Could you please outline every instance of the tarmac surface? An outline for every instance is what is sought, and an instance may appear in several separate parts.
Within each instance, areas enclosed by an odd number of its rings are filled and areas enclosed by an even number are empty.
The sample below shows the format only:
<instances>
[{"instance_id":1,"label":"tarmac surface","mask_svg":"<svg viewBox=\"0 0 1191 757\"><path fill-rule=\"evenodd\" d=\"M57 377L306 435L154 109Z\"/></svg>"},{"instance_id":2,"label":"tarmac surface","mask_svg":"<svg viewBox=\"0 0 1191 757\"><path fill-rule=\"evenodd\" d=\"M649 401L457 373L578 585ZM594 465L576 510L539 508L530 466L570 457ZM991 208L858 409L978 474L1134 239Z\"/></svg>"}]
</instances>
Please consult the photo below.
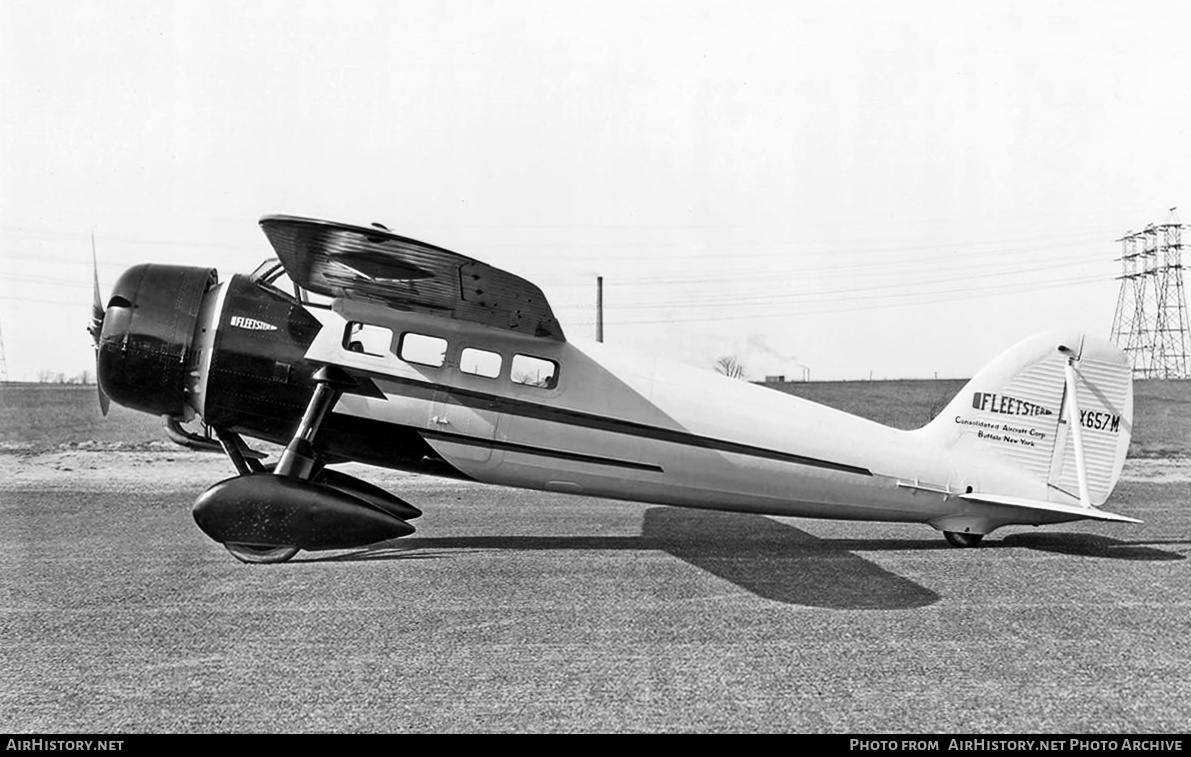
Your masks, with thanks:
<instances>
[{"instance_id":1,"label":"tarmac surface","mask_svg":"<svg viewBox=\"0 0 1191 757\"><path fill-rule=\"evenodd\" d=\"M291 564L242 565L197 530L189 511L196 495L231 471L218 456L153 449L119 452L78 449L51 453L0 455L0 730L11 732L490 732L1185 733L1191 720L1191 466L1179 461L1130 463L1108 509L1144 519L1145 525L1081 524L996 531L978 549L956 550L927 526L813 521L664 508L463 484L351 466L347 469L394 491L425 510L415 535L366 550L300 554Z\"/></svg>"}]
</instances>

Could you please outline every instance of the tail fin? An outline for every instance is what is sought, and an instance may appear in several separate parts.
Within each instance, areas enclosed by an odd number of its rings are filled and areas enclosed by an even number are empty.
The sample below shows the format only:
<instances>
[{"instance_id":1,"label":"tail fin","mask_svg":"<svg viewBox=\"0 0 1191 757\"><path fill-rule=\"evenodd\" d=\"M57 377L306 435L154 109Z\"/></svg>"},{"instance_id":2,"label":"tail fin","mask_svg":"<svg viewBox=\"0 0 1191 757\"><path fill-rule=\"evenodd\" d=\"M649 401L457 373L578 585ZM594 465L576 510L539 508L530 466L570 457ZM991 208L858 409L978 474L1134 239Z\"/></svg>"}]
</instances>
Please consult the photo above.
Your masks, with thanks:
<instances>
[{"instance_id":1,"label":"tail fin","mask_svg":"<svg viewBox=\"0 0 1191 757\"><path fill-rule=\"evenodd\" d=\"M1046 484L1048 489L1080 499L1080 487L1072 419L1073 398L1086 470L1087 490L1091 504L1099 506L1109 497L1120 475L1130 441L1132 425L1132 370L1127 356L1112 343L1074 331L1058 331L1033 336L1006 351L978 373L951 402L941 414L920 431L938 444L978 454L998 455ZM1074 370L1075 398L1069 396L1065 372L1069 361Z\"/></svg>"}]
</instances>

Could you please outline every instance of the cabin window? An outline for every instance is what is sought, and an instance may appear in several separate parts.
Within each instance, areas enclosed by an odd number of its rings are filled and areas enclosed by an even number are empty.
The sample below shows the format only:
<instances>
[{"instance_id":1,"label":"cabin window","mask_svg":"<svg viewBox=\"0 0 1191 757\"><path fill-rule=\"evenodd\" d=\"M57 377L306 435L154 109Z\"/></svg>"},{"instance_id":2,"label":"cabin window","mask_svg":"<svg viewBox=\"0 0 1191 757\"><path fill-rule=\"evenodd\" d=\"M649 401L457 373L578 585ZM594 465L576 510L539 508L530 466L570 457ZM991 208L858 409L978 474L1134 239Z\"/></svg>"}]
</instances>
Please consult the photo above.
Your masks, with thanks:
<instances>
[{"instance_id":1,"label":"cabin window","mask_svg":"<svg viewBox=\"0 0 1191 757\"><path fill-rule=\"evenodd\" d=\"M462 373L476 375L488 378L497 378L500 374L502 363L502 358L500 354L474 348L466 348L461 351L459 367Z\"/></svg>"},{"instance_id":2,"label":"cabin window","mask_svg":"<svg viewBox=\"0 0 1191 757\"><path fill-rule=\"evenodd\" d=\"M558 364L551 360L526 355L518 354L512 359L511 374L511 380L515 383L548 389L554 388L557 384L558 372Z\"/></svg>"},{"instance_id":3,"label":"cabin window","mask_svg":"<svg viewBox=\"0 0 1191 757\"><path fill-rule=\"evenodd\" d=\"M399 357L406 362L434 367L441 367L444 363L448 343L445 339L411 332L403 334L399 351Z\"/></svg>"},{"instance_id":4,"label":"cabin window","mask_svg":"<svg viewBox=\"0 0 1191 757\"><path fill-rule=\"evenodd\" d=\"M394 333L389 328L358 322L349 322L346 328L342 346L350 351L375 356L383 356L389 354L392 346Z\"/></svg>"}]
</instances>

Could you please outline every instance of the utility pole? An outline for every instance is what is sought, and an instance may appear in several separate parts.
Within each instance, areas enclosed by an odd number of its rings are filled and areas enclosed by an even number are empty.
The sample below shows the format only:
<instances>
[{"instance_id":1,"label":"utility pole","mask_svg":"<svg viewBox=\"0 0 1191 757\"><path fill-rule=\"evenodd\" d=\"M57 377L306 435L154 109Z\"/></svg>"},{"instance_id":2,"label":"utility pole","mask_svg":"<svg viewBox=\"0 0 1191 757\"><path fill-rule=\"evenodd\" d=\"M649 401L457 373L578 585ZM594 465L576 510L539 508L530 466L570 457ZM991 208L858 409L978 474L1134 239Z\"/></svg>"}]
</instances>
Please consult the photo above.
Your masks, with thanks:
<instances>
[{"instance_id":1,"label":"utility pole","mask_svg":"<svg viewBox=\"0 0 1191 757\"><path fill-rule=\"evenodd\" d=\"M1121 283L1112 331L1112 340L1130 357L1134 378L1190 378L1191 340L1181 262L1183 226L1177 221L1176 208L1171 207L1166 224L1149 225L1139 232L1130 232L1117 241L1122 244L1122 266Z\"/></svg>"},{"instance_id":2,"label":"utility pole","mask_svg":"<svg viewBox=\"0 0 1191 757\"><path fill-rule=\"evenodd\" d=\"M596 342L603 343L603 276L597 276L596 316Z\"/></svg>"},{"instance_id":3,"label":"utility pole","mask_svg":"<svg viewBox=\"0 0 1191 757\"><path fill-rule=\"evenodd\" d=\"M0 382L8 382L8 377L7 368L3 340L2 329L0 329Z\"/></svg>"}]
</instances>

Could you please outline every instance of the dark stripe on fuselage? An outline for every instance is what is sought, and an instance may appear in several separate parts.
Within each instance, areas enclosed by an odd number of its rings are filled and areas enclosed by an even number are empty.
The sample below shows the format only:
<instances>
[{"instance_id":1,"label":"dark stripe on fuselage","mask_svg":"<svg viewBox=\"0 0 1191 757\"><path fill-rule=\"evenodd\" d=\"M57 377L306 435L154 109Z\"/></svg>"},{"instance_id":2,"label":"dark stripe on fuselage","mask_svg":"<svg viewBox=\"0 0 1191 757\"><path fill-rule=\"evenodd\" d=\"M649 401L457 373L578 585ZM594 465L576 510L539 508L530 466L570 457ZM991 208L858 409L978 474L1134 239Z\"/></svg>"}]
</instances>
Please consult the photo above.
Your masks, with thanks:
<instances>
[{"instance_id":1,"label":"dark stripe on fuselage","mask_svg":"<svg viewBox=\"0 0 1191 757\"><path fill-rule=\"evenodd\" d=\"M874 475L866 468L702 436L683 431L662 428L641 423L602 416L436 383L424 382L372 372L366 372L350 369L352 374L364 374L376 380L383 392L387 385L396 385L394 392L410 398L433 401L436 391L444 392L464 407L501 413L683 445L797 464L865 476Z\"/></svg>"},{"instance_id":2,"label":"dark stripe on fuselage","mask_svg":"<svg viewBox=\"0 0 1191 757\"><path fill-rule=\"evenodd\" d=\"M538 447L494 440L488 440L461 434L456 434L430 430L419 431L426 438L480 447L487 447L553 458L629 469L663 473L663 469L660 465L609 458Z\"/></svg>"}]
</instances>

